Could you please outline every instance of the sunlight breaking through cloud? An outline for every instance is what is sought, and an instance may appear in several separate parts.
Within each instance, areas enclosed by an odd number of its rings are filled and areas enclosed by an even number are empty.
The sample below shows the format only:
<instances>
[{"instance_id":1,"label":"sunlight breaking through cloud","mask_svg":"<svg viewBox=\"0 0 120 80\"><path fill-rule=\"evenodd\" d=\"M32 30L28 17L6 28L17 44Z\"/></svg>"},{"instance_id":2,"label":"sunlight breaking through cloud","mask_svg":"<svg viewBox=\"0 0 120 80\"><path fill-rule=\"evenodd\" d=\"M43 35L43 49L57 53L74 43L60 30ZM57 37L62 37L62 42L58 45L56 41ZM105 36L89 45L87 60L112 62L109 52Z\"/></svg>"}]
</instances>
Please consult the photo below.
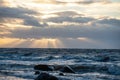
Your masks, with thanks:
<instances>
[{"instance_id":1,"label":"sunlight breaking through cloud","mask_svg":"<svg viewBox=\"0 0 120 80\"><path fill-rule=\"evenodd\" d=\"M116 0L7 0L0 0L0 47L28 47L32 48L33 47L38 48L36 47L43 48L83 48L81 47L87 48L91 47L96 48L118 48L119 46L119 40L120 40L119 36L120 28L119 29L120 23L120 1Z\"/></svg>"},{"instance_id":2,"label":"sunlight breaking through cloud","mask_svg":"<svg viewBox=\"0 0 120 80\"><path fill-rule=\"evenodd\" d=\"M12 48L13 47L20 48L18 47L26 48L24 47L35 48L56 48L63 47L65 46L61 43L63 42L58 39L47 38L37 39L26 39L12 38L0 38L0 47L7 47Z\"/></svg>"}]
</instances>

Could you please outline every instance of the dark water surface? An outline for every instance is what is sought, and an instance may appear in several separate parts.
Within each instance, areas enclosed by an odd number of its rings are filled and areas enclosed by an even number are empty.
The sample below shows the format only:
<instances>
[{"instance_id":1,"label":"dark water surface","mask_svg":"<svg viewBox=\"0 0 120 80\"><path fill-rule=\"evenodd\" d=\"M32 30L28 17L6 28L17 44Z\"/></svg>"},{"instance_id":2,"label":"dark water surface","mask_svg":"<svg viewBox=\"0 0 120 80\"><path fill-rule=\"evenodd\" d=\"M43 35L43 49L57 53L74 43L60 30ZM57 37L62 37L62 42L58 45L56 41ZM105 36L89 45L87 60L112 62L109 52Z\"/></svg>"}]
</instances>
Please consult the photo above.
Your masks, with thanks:
<instances>
[{"instance_id":1,"label":"dark water surface","mask_svg":"<svg viewBox=\"0 0 120 80\"><path fill-rule=\"evenodd\" d=\"M70 80L120 80L120 49L115 50L115 49L108 50L104 49L17 49L15 48L11 49L5 48L7 49L1 48L0 51L0 80L33 80L38 76L34 75L35 70L32 68L36 65L39 64L43 64L62 65L69 65L73 67L73 70L77 73L75 74L65 73L65 76L59 76L58 73L60 72L49 72L49 73L58 77L63 78ZM85 67L81 69L78 67L83 66Z\"/></svg>"}]
</instances>

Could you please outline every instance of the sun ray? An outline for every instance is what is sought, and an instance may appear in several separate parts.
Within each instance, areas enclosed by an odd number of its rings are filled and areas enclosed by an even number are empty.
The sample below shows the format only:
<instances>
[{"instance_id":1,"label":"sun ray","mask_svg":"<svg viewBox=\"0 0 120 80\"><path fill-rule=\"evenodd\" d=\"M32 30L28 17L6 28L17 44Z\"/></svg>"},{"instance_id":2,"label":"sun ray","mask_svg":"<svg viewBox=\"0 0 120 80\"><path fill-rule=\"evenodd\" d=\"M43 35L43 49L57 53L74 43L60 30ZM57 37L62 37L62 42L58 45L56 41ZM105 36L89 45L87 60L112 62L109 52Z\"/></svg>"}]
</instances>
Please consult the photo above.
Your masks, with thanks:
<instances>
[{"instance_id":1,"label":"sun ray","mask_svg":"<svg viewBox=\"0 0 120 80\"><path fill-rule=\"evenodd\" d=\"M47 48L48 44L48 43L49 42L44 39L40 39L38 40L34 40L30 46L36 48L36 47L43 48Z\"/></svg>"},{"instance_id":2,"label":"sun ray","mask_svg":"<svg viewBox=\"0 0 120 80\"><path fill-rule=\"evenodd\" d=\"M39 39L33 40L33 41L30 46L35 48L39 47L37 48L55 48L64 47L62 43L59 39L45 38L40 39L38 40Z\"/></svg>"},{"instance_id":3,"label":"sun ray","mask_svg":"<svg viewBox=\"0 0 120 80\"><path fill-rule=\"evenodd\" d=\"M65 48L65 46L62 41L63 40L57 39L56 42L57 46L61 48Z\"/></svg>"},{"instance_id":4,"label":"sun ray","mask_svg":"<svg viewBox=\"0 0 120 80\"><path fill-rule=\"evenodd\" d=\"M0 38L0 47L15 47L20 44L24 41L23 39L11 38Z\"/></svg>"},{"instance_id":5,"label":"sun ray","mask_svg":"<svg viewBox=\"0 0 120 80\"><path fill-rule=\"evenodd\" d=\"M53 48L57 48L56 39L47 39L49 44L48 43L49 48L52 47Z\"/></svg>"}]
</instances>

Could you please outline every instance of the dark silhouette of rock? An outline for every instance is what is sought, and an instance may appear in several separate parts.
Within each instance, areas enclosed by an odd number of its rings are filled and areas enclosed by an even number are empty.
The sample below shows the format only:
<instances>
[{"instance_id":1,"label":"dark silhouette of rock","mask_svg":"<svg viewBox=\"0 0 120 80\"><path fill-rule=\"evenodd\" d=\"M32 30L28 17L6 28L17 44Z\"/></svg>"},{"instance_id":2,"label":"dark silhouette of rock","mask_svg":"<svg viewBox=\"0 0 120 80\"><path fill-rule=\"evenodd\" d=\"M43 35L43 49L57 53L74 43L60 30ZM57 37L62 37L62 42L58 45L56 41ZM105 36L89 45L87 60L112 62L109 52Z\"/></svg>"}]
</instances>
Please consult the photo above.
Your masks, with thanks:
<instances>
[{"instance_id":1,"label":"dark silhouette of rock","mask_svg":"<svg viewBox=\"0 0 120 80\"><path fill-rule=\"evenodd\" d=\"M58 71L62 69L63 69L64 65L52 65L54 66L54 70L58 70Z\"/></svg>"},{"instance_id":2,"label":"dark silhouette of rock","mask_svg":"<svg viewBox=\"0 0 120 80\"><path fill-rule=\"evenodd\" d=\"M33 54L31 53L28 53L24 54L24 56L29 56Z\"/></svg>"},{"instance_id":3,"label":"dark silhouette of rock","mask_svg":"<svg viewBox=\"0 0 120 80\"><path fill-rule=\"evenodd\" d=\"M73 69L72 68L68 66L64 66L61 70L62 72L71 73L75 73Z\"/></svg>"},{"instance_id":4,"label":"dark silhouette of rock","mask_svg":"<svg viewBox=\"0 0 120 80\"><path fill-rule=\"evenodd\" d=\"M105 62L109 61L110 59L110 57L106 56L105 56L102 61Z\"/></svg>"},{"instance_id":5,"label":"dark silhouette of rock","mask_svg":"<svg viewBox=\"0 0 120 80\"><path fill-rule=\"evenodd\" d=\"M64 76L64 74L63 73L59 73L60 76Z\"/></svg>"},{"instance_id":6,"label":"dark silhouette of rock","mask_svg":"<svg viewBox=\"0 0 120 80\"><path fill-rule=\"evenodd\" d=\"M110 57L105 55L100 55L96 56L96 58L97 61L105 62L110 61Z\"/></svg>"},{"instance_id":7,"label":"dark silhouette of rock","mask_svg":"<svg viewBox=\"0 0 120 80\"><path fill-rule=\"evenodd\" d=\"M57 77L50 75L47 73L42 73L34 80L59 80Z\"/></svg>"},{"instance_id":8,"label":"dark silhouette of rock","mask_svg":"<svg viewBox=\"0 0 120 80\"><path fill-rule=\"evenodd\" d=\"M35 71L35 75L37 75L41 73L39 71Z\"/></svg>"},{"instance_id":9,"label":"dark silhouette of rock","mask_svg":"<svg viewBox=\"0 0 120 80\"><path fill-rule=\"evenodd\" d=\"M49 71L53 71L54 70L53 66L50 65L40 64L33 67L35 68L33 69L38 70Z\"/></svg>"}]
</instances>

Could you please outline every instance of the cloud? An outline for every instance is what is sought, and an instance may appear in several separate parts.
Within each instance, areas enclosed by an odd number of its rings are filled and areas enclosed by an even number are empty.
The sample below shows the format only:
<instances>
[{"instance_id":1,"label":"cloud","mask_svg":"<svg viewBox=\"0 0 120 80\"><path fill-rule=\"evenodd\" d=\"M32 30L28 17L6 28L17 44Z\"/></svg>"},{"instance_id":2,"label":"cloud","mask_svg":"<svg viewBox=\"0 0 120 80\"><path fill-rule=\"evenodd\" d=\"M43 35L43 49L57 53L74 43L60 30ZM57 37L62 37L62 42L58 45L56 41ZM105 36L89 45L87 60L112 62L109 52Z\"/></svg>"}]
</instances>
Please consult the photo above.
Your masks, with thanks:
<instances>
[{"instance_id":1,"label":"cloud","mask_svg":"<svg viewBox=\"0 0 120 80\"><path fill-rule=\"evenodd\" d=\"M69 24L70 23L76 23L81 24L81 25L85 23L88 24L95 24L97 27L98 24L102 25L100 24L105 25L119 27L120 23L120 20L115 18L103 17L99 17L98 19L93 17L85 16L84 14L80 14L76 12L72 11L65 11L61 12L53 13L58 16L53 17L50 17L43 20L46 22L58 23L58 24L66 22Z\"/></svg>"},{"instance_id":2,"label":"cloud","mask_svg":"<svg viewBox=\"0 0 120 80\"><path fill-rule=\"evenodd\" d=\"M57 24L55 27L54 25L47 27L41 28L37 27L39 28L35 27L29 28L15 28L14 30L10 30L10 32L13 34L6 35L4 35L8 37L23 38L37 38L37 39L45 37L48 38L77 38L81 37L96 38L96 39L103 38L113 38L113 37L117 38L119 35L120 27L119 29L118 25L114 25L114 22L113 25L112 24L111 26L112 22L111 20L111 24L107 23L108 22L104 20L106 20L108 19L104 19L102 20L97 20L90 24L86 25L61 25L61 27L57 27ZM104 21L104 23L104 24L100 22Z\"/></svg>"},{"instance_id":3,"label":"cloud","mask_svg":"<svg viewBox=\"0 0 120 80\"><path fill-rule=\"evenodd\" d=\"M118 8L117 9L115 8L119 6L115 4L114 5L115 7L112 6L113 4L106 5L104 5L104 6L100 4L99 5L95 4L93 6L92 3L98 3L105 2L102 0L80 0L73 3L86 4L90 4L92 5L82 5L80 6L76 4L74 6L68 5L66 5L64 9L63 5L61 8L61 5L54 5L55 8L48 8L47 10L47 7L40 11L38 8L39 8L42 6L36 5L38 6L34 5L31 7L27 6L28 4L26 4L26 9L24 5L24 7L11 7L7 5L10 3L4 2L4 0L1 0L0 10L0 39L3 38L9 38L14 39L12 38L22 39L26 40L25 44L29 39L38 40L43 38L54 39L59 39L68 47L78 47L81 45L86 45L83 47L87 47L89 44L89 47L93 46L95 47L98 45L104 46L104 44L108 46L105 47L113 46L114 47L118 47L120 39L119 37L120 31L120 20L115 18L105 17L106 16L103 17L102 14L106 14L103 12L106 11L108 16L112 16L117 14L112 14L111 15L111 11L108 9L111 9L113 13L115 9L117 12L118 10ZM39 2L38 4L42 3L46 3L42 5L45 5L49 7L49 4L57 4L61 3L65 4L70 2L72 0L69 0L69 2L54 0L39 0ZM99 18L95 18L95 16L89 16L92 14L93 15L97 15L100 17ZM52 12L48 14L44 13L44 9L47 12L51 11ZM18 23L13 20L23 20L19 23ZM46 18L40 18L43 16L47 16L48 15L50 17ZM32 9L35 7L37 7L37 9L36 10ZM30 3L29 5L33 5L30 1ZM87 40L82 40L82 38L84 38ZM33 2L36 0L30 0L31 1ZM59 11L63 11L64 12L59 12ZM56 16L51 16L51 15L55 15ZM31 26L32 27L27 27L27 26ZM15 23L11 23L11 22L15 22ZM24 43L20 45L22 46ZM101 19L100 16L102 16L102 17ZM29 0L26 1L26 2L29 1ZM89 14L91 14L90 15L86 15ZM106 1L108 0L104 0Z\"/></svg>"},{"instance_id":4,"label":"cloud","mask_svg":"<svg viewBox=\"0 0 120 80\"><path fill-rule=\"evenodd\" d=\"M66 17L67 16L71 17L76 16L85 16L82 14L80 14L74 11L64 11L60 12L57 12L53 14L64 17L65 16Z\"/></svg>"},{"instance_id":5,"label":"cloud","mask_svg":"<svg viewBox=\"0 0 120 80\"><path fill-rule=\"evenodd\" d=\"M32 39L37 40L45 38L47 39L48 38L57 39L61 40L66 47L73 48L73 47L75 48L80 47L81 44L83 46L80 48L87 48L85 47L94 48L119 48L120 46L119 42L120 40L119 36L120 32L119 23L118 23L120 20L118 19L112 18L94 19L93 17L94 21L90 21L90 24L87 24L81 23L81 25L64 25L64 24L60 26L54 25L46 27L31 27L33 28L25 27L16 27L13 29L9 27L2 25L1 29L0 27L1 32L0 34L0 38L5 38L3 37L12 38L23 39L27 40ZM85 38L87 40L82 40L81 38Z\"/></svg>"},{"instance_id":6,"label":"cloud","mask_svg":"<svg viewBox=\"0 0 120 80\"><path fill-rule=\"evenodd\" d=\"M82 23L87 23L87 22L95 20L95 19L88 17L69 17L65 16L67 17L55 17L44 20L48 22L58 23L69 22Z\"/></svg>"},{"instance_id":7,"label":"cloud","mask_svg":"<svg viewBox=\"0 0 120 80\"><path fill-rule=\"evenodd\" d=\"M43 20L46 22L50 22L57 23L69 22L82 23L87 23L87 22L95 20L94 18L90 17L86 17L82 14L76 13L78 12L70 11L63 11L65 12L61 12L53 13L58 16L54 17L51 17Z\"/></svg>"},{"instance_id":8,"label":"cloud","mask_svg":"<svg viewBox=\"0 0 120 80\"><path fill-rule=\"evenodd\" d=\"M0 0L0 6L8 6L9 4L9 2L4 0Z\"/></svg>"},{"instance_id":9,"label":"cloud","mask_svg":"<svg viewBox=\"0 0 120 80\"><path fill-rule=\"evenodd\" d=\"M97 23L104 24L106 24L119 27L120 25L120 20L112 18L108 19L105 19L97 21Z\"/></svg>"},{"instance_id":10,"label":"cloud","mask_svg":"<svg viewBox=\"0 0 120 80\"><path fill-rule=\"evenodd\" d=\"M38 13L36 12L35 11L24 8L19 7L17 8L4 7L0 7L0 18L1 18L0 22L4 22L5 20L9 18L12 19L16 19L16 18L18 19L22 19L24 21L23 25L35 26L40 27L44 25L44 24L40 24L39 20L31 15L34 15ZM9 22L8 21L8 23L9 23ZM45 25L46 25L47 24L45 24Z\"/></svg>"},{"instance_id":11,"label":"cloud","mask_svg":"<svg viewBox=\"0 0 120 80\"><path fill-rule=\"evenodd\" d=\"M33 38L37 39L45 37L46 38L74 38L85 37L97 39L104 38L104 39L106 38L111 39L111 36L117 39L119 35L118 35L120 30L119 26L120 24L120 20L118 19L113 18L109 18L97 19L93 17L88 17L82 14L76 13L78 12L70 11L59 12L53 13L58 16L56 17L51 17L47 19L42 19L43 23L40 24L38 19L37 19L33 17L28 15L33 15L38 14L35 12L27 9L21 8L16 8L0 7L0 18L14 18L23 19L24 21L23 26L34 26L31 28L16 28L12 30L8 28L8 30L3 30L8 32L11 34L2 34L2 36L0 35L1 37L6 36L4 37L21 38L25 39L29 38ZM48 25L49 22L56 23L57 23L57 25ZM64 23L62 22L68 22L69 25L65 25L60 23ZM2 25L3 27L1 28L4 28L4 25ZM35 26L40 26L38 27L33 27ZM70 23L74 23L75 24L70 24Z\"/></svg>"},{"instance_id":12,"label":"cloud","mask_svg":"<svg viewBox=\"0 0 120 80\"><path fill-rule=\"evenodd\" d=\"M85 4L99 3L107 3L111 1L108 0L34 0L33 2L39 3L52 4L61 4L72 3Z\"/></svg>"},{"instance_id":13,"label":"cloud","mask_svg":"<svg viewBox=\"0 0 120 80\"><path fill-rule=\"evenodd\" d=\"M32 2L41 3L56 3L56 0L35 0Z\"/></svg>"},{"instance_id":14,"label":"cloud","mask_svg":"<svg viewBox=\"0 0 120 80\"><path fill-rule=\"evenodd\" d=\"M58 2L69 3L73 3L86 4L97 3L99 2L102 3L100 2L104 3L108 3L110 1L108 0L55 0Z\"/></svg>"}]
</instances>

